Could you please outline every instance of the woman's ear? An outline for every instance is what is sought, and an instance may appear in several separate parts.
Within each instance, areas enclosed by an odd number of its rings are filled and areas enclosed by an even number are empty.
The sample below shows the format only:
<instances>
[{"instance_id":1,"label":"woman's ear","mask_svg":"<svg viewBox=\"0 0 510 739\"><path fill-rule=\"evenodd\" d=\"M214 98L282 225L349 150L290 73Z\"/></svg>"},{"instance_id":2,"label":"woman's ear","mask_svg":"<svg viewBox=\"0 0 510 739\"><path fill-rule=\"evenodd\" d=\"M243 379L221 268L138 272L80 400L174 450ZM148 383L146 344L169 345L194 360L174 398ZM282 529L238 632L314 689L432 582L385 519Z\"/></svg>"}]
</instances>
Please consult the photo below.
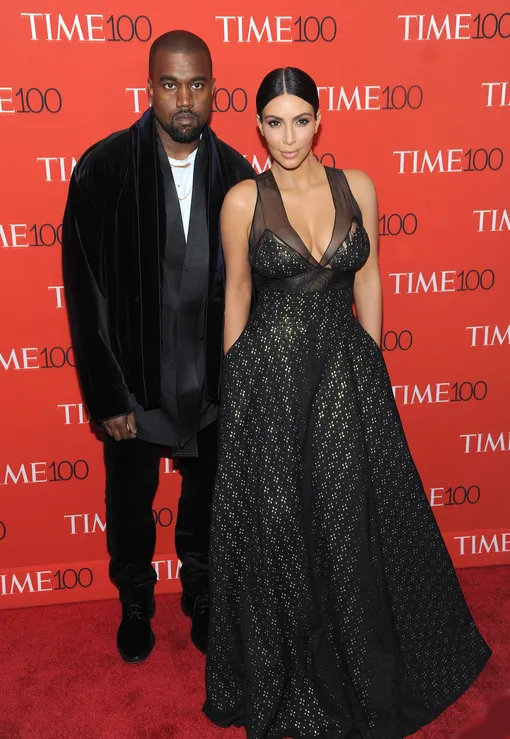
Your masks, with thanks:
<instances>
[{"instance_id":1,"label":"woman's ear","mask_svg":"<svg viewBox=\"0 0 510 739\"><path fill-rule=\"evenodd\" d=\"M319 129L321 120L321 116L322 114L320 108L317 112L315 120L315 133L317 133L318 129Z\"/></svg>"},{"instance_id":2,"label":"woman's ear","mask_svg":"<svg viewBox=\"0 0 510 739\"><path fill-rule=\"evenodd\" d=\"M260 115L257 114L256 118L257 124L260 133L264 138L263 125Z\"/></svg>"}]
</instances>

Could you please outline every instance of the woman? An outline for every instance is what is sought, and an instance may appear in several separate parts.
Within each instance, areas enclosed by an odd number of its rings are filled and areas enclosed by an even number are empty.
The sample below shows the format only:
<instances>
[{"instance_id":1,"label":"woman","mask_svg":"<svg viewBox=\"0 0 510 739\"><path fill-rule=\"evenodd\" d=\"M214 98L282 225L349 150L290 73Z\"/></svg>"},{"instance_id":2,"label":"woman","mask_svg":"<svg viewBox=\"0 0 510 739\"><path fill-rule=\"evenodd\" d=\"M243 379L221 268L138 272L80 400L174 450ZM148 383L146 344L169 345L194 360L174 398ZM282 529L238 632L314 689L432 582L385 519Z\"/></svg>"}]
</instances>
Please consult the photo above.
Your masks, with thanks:
<instances>
[{"instance_id":1,"label":"woman","mask_svg":"<svg viewBox=\"0 0 510 739\"><path fill-rule=\"evenodd\" d=\"M324 168L312 154L312 142L320 124L316 83L302 71L288 68L275 70L264 79L257 94L258 126L274 160L273 169L234 187L226 197L221 219L227 274L224 383L220 462L214 502L212 537L212 595L205 712L218 726L244 725L249 739L401 739L429 722L467 690L491 654L473 622L405 440L380 348L381 292L377 258L378 223L376 193L369 176L359 171ZM253 277L257 306L250 317Z\"/></svg>"}]
</instances>

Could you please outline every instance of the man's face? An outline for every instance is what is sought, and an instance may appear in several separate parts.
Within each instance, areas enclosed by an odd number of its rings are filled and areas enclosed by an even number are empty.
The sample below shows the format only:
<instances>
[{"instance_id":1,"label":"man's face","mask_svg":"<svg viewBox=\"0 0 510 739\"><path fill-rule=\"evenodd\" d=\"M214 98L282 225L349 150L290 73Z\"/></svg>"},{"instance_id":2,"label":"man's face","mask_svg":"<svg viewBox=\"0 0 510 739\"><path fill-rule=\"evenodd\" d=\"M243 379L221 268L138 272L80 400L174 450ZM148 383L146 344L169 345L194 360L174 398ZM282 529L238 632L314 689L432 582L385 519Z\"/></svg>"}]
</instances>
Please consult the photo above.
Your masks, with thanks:
<instances>
[{"instance_id":1,"label":"man's face","mask_svg":"<svg viewBox=\"0 0 510 739\"><path fill-rule=\"evenodd\" d=\"M207 54L202 52L178 53L159 50L153 61L152 78L148 80L148 93L156 119L173 140L179 143L190 143L198 139L211 114L214 83Z\"/></svg>"}]
</instances>

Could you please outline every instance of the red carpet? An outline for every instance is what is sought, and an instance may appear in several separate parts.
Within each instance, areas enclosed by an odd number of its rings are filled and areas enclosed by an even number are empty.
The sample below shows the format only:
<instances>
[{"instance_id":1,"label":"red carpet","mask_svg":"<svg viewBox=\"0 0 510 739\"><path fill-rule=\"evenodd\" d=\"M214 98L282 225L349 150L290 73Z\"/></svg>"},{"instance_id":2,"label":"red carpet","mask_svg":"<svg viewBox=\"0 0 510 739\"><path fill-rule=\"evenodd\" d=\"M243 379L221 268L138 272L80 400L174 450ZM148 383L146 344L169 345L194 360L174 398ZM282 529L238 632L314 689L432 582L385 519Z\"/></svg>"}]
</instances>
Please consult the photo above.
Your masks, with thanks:
<instances>
[{"instance_id":1,"label":"red carpet","mask_svg":"<svg viewBox=\"0 0 510 739\"><path fill-rule=\"evenodd\" d=\"M0 739L242 739L244 731L219 729L211 725L200 711L204 696L204 659L190 644L187 633L189 621L180 613L178 596L172 595L157 598L158 609L154 622L157 641L155 652L140 666L126 666L116 654L115 641L119 605L113 601L0 612L1 635L0 680ZM431 725L414 735L414 739L507 739L510 734L510 567L460 570L459 575L467 599L482 632L495 653L486 669L467 693Z\"/></svg>"}]
</instances>

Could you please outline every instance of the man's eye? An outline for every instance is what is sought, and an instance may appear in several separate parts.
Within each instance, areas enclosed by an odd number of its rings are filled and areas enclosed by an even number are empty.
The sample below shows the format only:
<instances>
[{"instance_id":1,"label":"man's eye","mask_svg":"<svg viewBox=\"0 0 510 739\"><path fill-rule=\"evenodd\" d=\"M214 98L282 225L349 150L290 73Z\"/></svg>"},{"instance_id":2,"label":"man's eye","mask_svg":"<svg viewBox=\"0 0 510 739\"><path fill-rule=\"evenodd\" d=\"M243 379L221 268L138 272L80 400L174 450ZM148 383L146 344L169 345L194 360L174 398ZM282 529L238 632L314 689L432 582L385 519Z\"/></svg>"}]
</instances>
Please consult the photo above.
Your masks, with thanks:
<instances>
[{"instance_id":1,"label":"man's eye","mask_svg":"<svg viewBox=\"0 0 510 739\"><path fill-rule=\"evenodd\" d=\"M198 83L194 83L193 86L194 89L201 89L205 86L204 83L200 82L196 82Z\"/></svg>"},{"instance_id":2,"label":"man's eye","mask_svg":"<svg viewBox=\"0 0 510 739\"><path fill-rule=\"evenodd\" d=\"M165 89L175 89L175 85L172 83L165 83L164 85Z\"/></svg>"}]
</instances>

